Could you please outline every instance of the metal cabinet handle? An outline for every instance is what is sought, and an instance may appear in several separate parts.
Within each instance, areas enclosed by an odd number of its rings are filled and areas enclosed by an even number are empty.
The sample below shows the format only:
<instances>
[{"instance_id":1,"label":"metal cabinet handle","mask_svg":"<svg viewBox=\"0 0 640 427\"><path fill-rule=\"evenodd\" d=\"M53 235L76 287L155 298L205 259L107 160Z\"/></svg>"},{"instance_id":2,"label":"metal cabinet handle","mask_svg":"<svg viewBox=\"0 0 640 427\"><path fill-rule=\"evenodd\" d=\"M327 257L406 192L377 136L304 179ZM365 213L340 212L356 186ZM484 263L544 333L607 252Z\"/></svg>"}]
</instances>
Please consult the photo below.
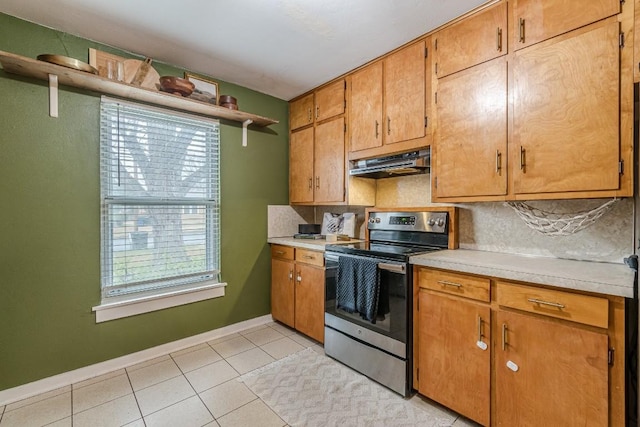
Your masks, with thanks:
<instances>
[{"instance_id":1,"label":"metal cabinet handle","mask_svg":"<svg viewBox=\"0 0 640 427\"><path fill-rule=\"evenodd\" d=\"M526 165L526 148L525 150L523 146L520 146L520 170L522 170L524 174L526 171L525 169Z\"/></svg>"},{"instance_id":2,"label":"metal cabinet handle","mask_svg":"<svg viewBox=\"0 0 640 427\"><path fill-rule=\"evenodd\" d=\"M498 27L497 29L496 36L496 45L497 51L502 51L502 29Z\"/></svg>"},{"instance_id":3,"label":"metal cabinet handle","mask_svg":"<svg viewBox=\"0 0 640 427\"><path fill-rule=\"evenodd\" d=\"M502 350L504 351L506 350L507 342L507 325L503 323L502 328Z\"/></svg>"},{"instance_id":4,"label":"metal cabinet handle","mask_svg":"<svg viewBox=\"0 0 640 427\"><path fill-rule=\"evenodd\" d=\"M377 140L379 136L379 123L376 119L375 124L375 136Z\"/></svg>"},{"instance_id":5,"label":"metal cabinet handle","mask_svg":"<svg viewBox=\"0 0 640 427\"><path fill-rule=\"evenodd\" d=\"M448 281L440 280L442 281L438 281L438 283L444 286L451 286L459 288L460 288L464 285L457 283Z\"/></svg>"},{"instance_id":6,"label":"metal cabinet handle","mask_svg":"<svg viewBox=\"0 0 640 427\"><path fill-rule=\"evenodd\" d=\"M519 18L519 41L522 43L526 42L525 41L525 19L521 18Z\"/></svg>"},{"instance_id":7,"label":"metal cabinet handle","mask_svg":"<svg viewBox=\"0 0 640 427\"><path fill-rule=\"evenodd\" d=\"M310 123L312 120L312 111L311 107L309 107L308 112L308 122Z\"/></svg>"},{"instance_id":8,"label":"metal cabinet handle","mask_svg":"<svg viewBox=\"0 0 640 427\"><path fill-rule=\"evenodd\" d=\"M292 280L293 278L293 270L290 270L289 275L289 280Z\"/></svg>"},{"instance_id":9,"label":"metal cabinet handle","mask_svg":"<svg viewBox=\"0 0 640 427\"><path fill-rule=\"evenodd\" d=\"M541 300L534 298L528 298L527 301L533 303L541 305L543 305L555 307L560 309L564 309L565 305L558 303Z\"/></svg>"},{"instance_id":10,"label":"metal cabinet handle","mask_svg":"<svg viewBox=\"0 0 640 427\"><path fill-rule=\"evenodd\" d=\"M297 278L296 276L296 280L297 282L301 282L302 280L302 278L300 274L298 272Z\"/></svg>"},{"instance_id":11,"label":"metal cabinet handle","mask_svg":"<svg viewBox=\"0 0 640 427\"><path fill-rule=\"evenodd\" d=\"M309 180L309 185L308 189L311 190L313 187L313 178L310 177Z\"/></svg>"},{"instance_id":12,"label":"metal cabinet handle","mask_svg":"<svg viewBox=\"0 0 640 427\"><path fill-rule=\"evenodd\" d=\"M389 115L387 118L387 132L389 136L391 132L390 123L391 121Z\"/></svg>"},{"instance_id":13,"label":"metal cabinet handle","mask_svg":"<svg viewBox=\"0 0 640 427\"><path fill-rule=\"evenodd\" d=\"M316 176L316 189L319 189L320 187L320 180L319 176Z\"/></svg>"},{"instance_id":14,"label":"metal cabinet handle","mask_svg":"<svg viewBox=\"0 0 640 427\"><path fill-rule=\"evenodd\" d=\"M501 163L502 155L499 150L496 150L496 174L500 174L501 172Z\"/></svg>"},{"instance_id":15,"label":"metal cabinet handle","mask_svg":"<svg viewBox=\"0 0 640 427\"><path fill-rule=\"evenodd\" d=\"M315 115L316 121L319 117L319 107L320 106L316 105L316 113Z\"/></svg>"},{"instance_id":16,"label":"metal cabinet handle","mask_svg":"<svg viewBox=\"0 0 640 427\"><path fill-rule=\"evenodd\" d=\"M482 327L483 321L480 315L478 315L478 321L477 332L478 338L477 340L478 342L482 341L483 336L482 331Z\"/></svg>"}]
</instances>

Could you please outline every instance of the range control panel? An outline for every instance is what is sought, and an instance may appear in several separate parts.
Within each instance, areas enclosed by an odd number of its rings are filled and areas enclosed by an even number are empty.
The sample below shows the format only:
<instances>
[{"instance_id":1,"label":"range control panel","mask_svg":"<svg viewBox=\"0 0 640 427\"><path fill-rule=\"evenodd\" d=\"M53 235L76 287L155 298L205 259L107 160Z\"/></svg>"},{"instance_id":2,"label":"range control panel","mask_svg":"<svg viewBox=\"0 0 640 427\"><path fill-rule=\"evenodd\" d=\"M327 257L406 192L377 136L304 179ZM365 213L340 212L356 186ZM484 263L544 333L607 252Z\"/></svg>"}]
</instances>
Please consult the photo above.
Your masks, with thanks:
<instances>
[{"instance_id":1,"label":"range control panel","mask_svg":"<svg viewBox=\"0 0 640 427\"><path fill-rule=\"evenodd\" d=\"M429 212L370 212L368 220L368 230L409 231L443 233L447 233L448 217L448 212L427 211Z\"/></svg>"}]
</instances>

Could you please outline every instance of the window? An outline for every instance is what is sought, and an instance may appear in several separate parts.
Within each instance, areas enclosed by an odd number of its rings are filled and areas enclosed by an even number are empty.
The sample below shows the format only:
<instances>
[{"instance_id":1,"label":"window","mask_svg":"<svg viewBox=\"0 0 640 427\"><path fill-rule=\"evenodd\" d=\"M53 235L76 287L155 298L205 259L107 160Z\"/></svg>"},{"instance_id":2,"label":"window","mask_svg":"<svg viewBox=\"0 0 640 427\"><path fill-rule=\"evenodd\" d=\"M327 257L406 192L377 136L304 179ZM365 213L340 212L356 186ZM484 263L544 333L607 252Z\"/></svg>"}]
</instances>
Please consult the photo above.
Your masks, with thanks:
<instances>
[{"instance_id":1,"label":"window","mask_svg":"<svg viewBox=\"0 0 640 427\"><path fill-rule=\"evenodd\" d=\"M101 257L103 306L110 298L128 296L133 298L183 290L219 282L219 207L219 126L218 121L115 100L103 97L101 104L100 139L102 252Z\"/></svg>"}]
</instances>

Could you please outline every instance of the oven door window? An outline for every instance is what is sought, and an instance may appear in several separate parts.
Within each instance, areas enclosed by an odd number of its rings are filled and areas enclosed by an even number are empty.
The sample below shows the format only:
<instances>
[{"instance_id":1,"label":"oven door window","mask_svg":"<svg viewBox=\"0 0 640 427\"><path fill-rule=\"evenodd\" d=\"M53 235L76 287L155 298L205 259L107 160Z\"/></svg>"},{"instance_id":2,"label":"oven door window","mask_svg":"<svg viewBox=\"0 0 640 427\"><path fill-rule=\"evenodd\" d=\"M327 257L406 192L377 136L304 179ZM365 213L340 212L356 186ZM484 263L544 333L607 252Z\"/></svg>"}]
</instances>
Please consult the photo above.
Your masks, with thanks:
<instances>
[{"instance_id":1,"label":"oven door window","mask_svg":"<svg viewBox=\"0 0 640 427\"><path fill-rule=\"evenodd\" d=\"M407 299L408 287L408 274L394 272L383 269L379 269L380 279L380 291L378 309L378 315L375 323L366 320L358 313L350 313L336 308L336 293L338 262L327 259L326 264L326 292L325 311L350 322L385 335L402 342L406 342L407 330L407 317L408 303ZM410 271L405 267L406 272ZM389 261L380 261L386 263Z\"/></svg>"}]
</instances>

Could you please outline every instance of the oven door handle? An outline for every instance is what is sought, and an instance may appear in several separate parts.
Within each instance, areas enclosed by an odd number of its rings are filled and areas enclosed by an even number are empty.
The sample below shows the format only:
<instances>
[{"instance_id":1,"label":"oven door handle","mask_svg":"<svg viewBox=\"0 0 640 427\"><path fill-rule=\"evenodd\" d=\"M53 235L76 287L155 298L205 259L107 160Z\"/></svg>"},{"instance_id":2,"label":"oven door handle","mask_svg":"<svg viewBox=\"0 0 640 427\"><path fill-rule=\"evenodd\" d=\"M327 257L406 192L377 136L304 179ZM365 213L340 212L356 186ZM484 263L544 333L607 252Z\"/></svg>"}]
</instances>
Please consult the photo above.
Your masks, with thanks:
<instances>
[{"instance_id":1,"label":"oven door handle","mask_svg":"<svg viewBox=\"0 0 640 427\"><path fill-rule=\"evenodd\" d=\"M405 274L406 274L406 269L404 264L396 264L382 263L378 263L377 266L380 270L384 270L389 271L394 273Z\"/></svg>"},{"instance_id":2,"label":"oven door handle","mask_svg":"<svg viewBox=\"0 0 640 427\"><path fill-rule=\"evenodd\" d=\"M330 261L337 262L339 261L339 257L338 255L328 254L325 252L324 256L325 260Z\"/></svg>"}]
</instances>

